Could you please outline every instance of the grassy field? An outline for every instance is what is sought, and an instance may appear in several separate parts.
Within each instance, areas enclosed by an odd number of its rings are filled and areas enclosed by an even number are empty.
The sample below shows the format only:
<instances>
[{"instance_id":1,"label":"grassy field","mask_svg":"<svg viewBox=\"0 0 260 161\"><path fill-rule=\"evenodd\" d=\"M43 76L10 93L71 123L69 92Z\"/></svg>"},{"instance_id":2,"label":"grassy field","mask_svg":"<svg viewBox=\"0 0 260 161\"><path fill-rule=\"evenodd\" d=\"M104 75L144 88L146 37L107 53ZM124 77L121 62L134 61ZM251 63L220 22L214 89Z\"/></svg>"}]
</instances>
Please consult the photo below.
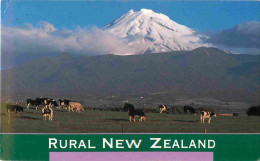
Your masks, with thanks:
<instances>
[{"instance_id":1,"label":"grassy field","mask_svg":"<svg viewBox=\"0 0 260 161\"><path fill-rule=\"evenodd\" d=\"M1 118L1 127L2 133L205 133L205 128L207 133L260 133L260 117L246 116L219 116L215 117L211 120L211 124L206 123L201 125L199 116L178 114L165 114L161 115L160 113L146 113L147 117L147 122L129 122L127 112L112 112L96 110L87 110L81 113L70 113L63 109L54 109L54 117L52 122L42 120L41 110L29 109L17 115L12 111L10 116L5 115L5 109L2 109Z\"/></svg>"}]
</instances>

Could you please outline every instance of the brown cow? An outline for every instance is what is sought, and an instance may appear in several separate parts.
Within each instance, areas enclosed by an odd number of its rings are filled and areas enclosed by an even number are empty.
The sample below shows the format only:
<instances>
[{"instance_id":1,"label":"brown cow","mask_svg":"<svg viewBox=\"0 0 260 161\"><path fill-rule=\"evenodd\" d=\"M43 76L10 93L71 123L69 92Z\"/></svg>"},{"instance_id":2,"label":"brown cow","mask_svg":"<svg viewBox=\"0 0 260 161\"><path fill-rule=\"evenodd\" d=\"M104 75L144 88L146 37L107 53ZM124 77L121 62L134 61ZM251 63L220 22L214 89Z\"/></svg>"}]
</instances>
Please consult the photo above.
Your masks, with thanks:
<instances>
[{"instance_id":1,"label":"brown cow","mask_svg":"<svg viewBox=\"0 0 260 161\"><path fill-rule=\"evenodd\" d=\"M80 113L80 111L84 111L84 107L78 102L69 102L69 108L68 108L70 113L71 109L74 113L74 109L75 109L77 110L75 111Z\"/></svg>"}]
</instances>

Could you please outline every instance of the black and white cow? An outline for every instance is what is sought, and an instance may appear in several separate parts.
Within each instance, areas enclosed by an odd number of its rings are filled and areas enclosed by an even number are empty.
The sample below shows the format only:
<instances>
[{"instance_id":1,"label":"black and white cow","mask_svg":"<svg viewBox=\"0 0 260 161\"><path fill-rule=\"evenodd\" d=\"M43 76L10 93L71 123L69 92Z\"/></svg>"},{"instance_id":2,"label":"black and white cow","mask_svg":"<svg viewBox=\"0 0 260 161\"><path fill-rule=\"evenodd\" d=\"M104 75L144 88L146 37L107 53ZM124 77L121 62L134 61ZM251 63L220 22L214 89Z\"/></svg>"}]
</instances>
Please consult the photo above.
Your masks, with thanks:
<instances>
[{"instance_id":1,"label":"black and white cow","mask_svg":"<svg viewBox=\"0 0 260 161\"><path fill-rule=\"evenodd\" d=\"M215 112L211 112L201 111L201 116L200 117L201 123L204 123L204 120L207 119L208 119L208 123L210 124L211 119L213 116L216 117L216 113Z\"/></svg>"},{"instance_id":2,"label":"black and white cow","mask_svg":"<svg viewBox=\"0 0 260 161\"><path fill-rule=\"evenodd\" d=\"M35 106L36 106L36 110L37 110L39 106L45 106L47 105L58 106L57 101L56 103L55 99L45 98L41 97L37 97L35 100L29 99L27 99L27 108L28 110L30 105Z\"/></svg>"},{"instance_id":3,"label":"black and white cow","mask_svg":"<svg viewBox=\"0 0 260 161\"><path fill-rule=\"evenodd\" d=\"M6 104L6 113L7 115L10 114L10 111L14 111L17 115L18 113L19 112L23 112L23 107L18 105L14 105Z\"/></svg>"},{"instance_id":4,"label":"black and white cow","mask_svg":"<svg viewBox=\"0 0 260 161\"><path fill-rule=\"evenodd\" d=\"M49 105L57 107L58 105L56 101L55 100L55 99L46 98L43 102L43 104L44 106Z\"/></svg>"},{"instance_id":5,"label":"black and white cow","mask_svg":"<svg viewBox=\"0 0 260 161\"><path fill-rule=\"evenodd\" d=\"M71 102L71 100L63 99L59 99L59 105L63 106L67 106L68 107L69 106L69 102Z\"/></svg>"},{"instance_id":6,"label":"black and white cow","mask_svg":"<svg viewBox=\"0 0 260 161\"><path fill-rule=\"evenodd\" d=\"M48 116L49 117L49 121L52 121L53 119L53 108L52 110L51 106L44 106L46 107L42 108L42 112L43 120L46 121L46 117Z\"/></svg>"},{"instance_id":7,"label":"black and white cow","mask_svg":"<svg viewBox=\"0 0 260 161\"><path fill-rule=\"evenodd\" d=\"M45 105L46 100L49 100L49 98L37 97L36 97L35 101L39 102L40 103L42 104L40 105Z\"/></svg>"},{"instance_id":8,"label":"black and white cow","mask_svg":"<svg viewBox=\"0 0 260 161\"><path fill-rule=\"evenodd\" d=\"M136 122L136 117L139 117L139 121L146 121L146 117L144 112L143 111L138 109L136 110L135 110L133 105L128 103L125 103L124 107L124 111L128 111L129 121L135 120L133 121Z\"/></svg>"},{"instance_id":9,"label":"black and white cow","mask_svg":"<svg viewBox=\"0 0 260 161\"><path fill-rule=\"evenodd\" d=\"M159 105L159 109L161 114L164 112L169 112L169 107L166 105Z\"/></svg>"},{"instance_id":10,"label":"black and white cow","mask_svg":"<svg viewBox=\"0 0 260 161\"><path fill-rule=\"evenodd\" d=\"M184 114L191 113L191 114L195 114L195 109L193 107L189 106L184 106Z\"/></svg>"},{"instance_id":11,"label":"black and white cow","mask_svg":"<svg viewBox=\"0 0 260 161\"><path fill-rule=\"evenodd\" d=\"M36 111L40 105L43 105L41 101L37 100L27 99L26 101L27 105L27 109L29 109L30 105L32 106L36 106Z\"/></svg>"}]
</instances>

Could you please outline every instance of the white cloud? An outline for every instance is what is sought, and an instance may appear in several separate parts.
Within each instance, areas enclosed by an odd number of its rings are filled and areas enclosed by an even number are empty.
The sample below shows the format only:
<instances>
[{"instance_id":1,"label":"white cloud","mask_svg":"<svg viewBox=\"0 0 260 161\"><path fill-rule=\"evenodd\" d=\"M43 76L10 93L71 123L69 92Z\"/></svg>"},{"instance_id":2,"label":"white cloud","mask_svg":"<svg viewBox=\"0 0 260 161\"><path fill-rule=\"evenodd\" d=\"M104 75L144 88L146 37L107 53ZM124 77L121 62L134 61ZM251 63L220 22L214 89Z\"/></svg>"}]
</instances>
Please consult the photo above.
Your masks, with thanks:
<instances>
[{"instance_id":1,"label":"white cloud","mask_svg":"<svg viewBox=\"0 0 260 161\"><path fill-rule=\"evenodd\" d=\"M103 30L96 27L88 28L81 28L79 27L73 30L66 29L58 30L51 24L47 22L41 22L36 26L32 26L30 23L24 26L16 27L12 27L2 26L2 67L3 67L9 64L18 64L32 58L54 55L65 52L72 54L85 55L105 55L103 54L127 55L135 53L135 49L128 46L127 43L108 32Z\"/></svg>"},{"instance_id":2,"label":"white cloud","mask_svg":"<svg viewBox=\"0 0 260 161\"><path fill-rule=\"evenodd\" d=\"M215 45L222 45L227 47L240 48L255 48L259 49L260 47L260 22L258 21L250 21L248 22L244 22L240 24L238 24L232 28L217 32L212 36L210 38L208 41L210 42L208 43L212 43Z\"/></svg>"},{"instance_id":3,"label":"white cloud","mask_svg":"<svg viewBox=\"0 0 260 161\"><path fill-rule=\"evenodd\" d=\"M251 54L255 55L256 54L260 54L260 22L258 21L247 21L249 22L244 22L240 24L235 25L234 27L213 33L209 34L208 39L207 37L204 41L207 43L212 43L210 44L221 49L231 51L232 53L247 54Z\"/></svg>"},{"instance_id":4,"label":"white cloud","mask_svg":"<svg viewBox=\"0 0 260 161\"><path fill-rule=\"evenodd\" d=\"M130 52L134 52L134 50L132 49L124 42L108 32L100 29L96 27L92 27L91 29L83 28L79 28L79 27L74 30L66 30L68 29L59 30L55 29L53 25L49 23L45 22L40 22L37 27L35 27L29 24L25 26L21 27L2 27L2 38L4 51L19 53L24 53L33 54L51 52L69 52L73 54L101 55L106 54L126 54Z\"/></svg>"}]
</instances>

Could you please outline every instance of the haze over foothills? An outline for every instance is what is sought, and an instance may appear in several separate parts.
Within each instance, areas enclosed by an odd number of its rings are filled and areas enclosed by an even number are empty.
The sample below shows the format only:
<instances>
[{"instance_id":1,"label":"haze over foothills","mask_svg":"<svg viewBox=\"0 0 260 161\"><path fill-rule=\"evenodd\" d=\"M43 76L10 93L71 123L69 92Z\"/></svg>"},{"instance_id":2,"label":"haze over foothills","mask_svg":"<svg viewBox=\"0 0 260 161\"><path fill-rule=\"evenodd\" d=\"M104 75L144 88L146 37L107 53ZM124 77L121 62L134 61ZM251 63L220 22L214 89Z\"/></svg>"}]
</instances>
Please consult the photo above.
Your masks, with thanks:
<instances>
[{"instance_id":1,"label":"haze over foothills","mask_svg":"<svg viewBox=\"0 0 260 161\"><path fill-rule=\"evenodd\" d=\"M254 54L259 54L260 40L260 7L259 2L191 2L147 1L139 2L135 1L127 2L119 1L113 2L86 2L80 1L76 2L66 1L21 1L5 0L1 1L2 29L2 69L9 68L17 64L21 64L37 58L48 56L56 56L62 53L67 53L79 55L99 55L110 54L123 55L149 53L155 53L186 50L191 50L203 46L214 46L233 53Z\"/></svg>"}]
</instances>

